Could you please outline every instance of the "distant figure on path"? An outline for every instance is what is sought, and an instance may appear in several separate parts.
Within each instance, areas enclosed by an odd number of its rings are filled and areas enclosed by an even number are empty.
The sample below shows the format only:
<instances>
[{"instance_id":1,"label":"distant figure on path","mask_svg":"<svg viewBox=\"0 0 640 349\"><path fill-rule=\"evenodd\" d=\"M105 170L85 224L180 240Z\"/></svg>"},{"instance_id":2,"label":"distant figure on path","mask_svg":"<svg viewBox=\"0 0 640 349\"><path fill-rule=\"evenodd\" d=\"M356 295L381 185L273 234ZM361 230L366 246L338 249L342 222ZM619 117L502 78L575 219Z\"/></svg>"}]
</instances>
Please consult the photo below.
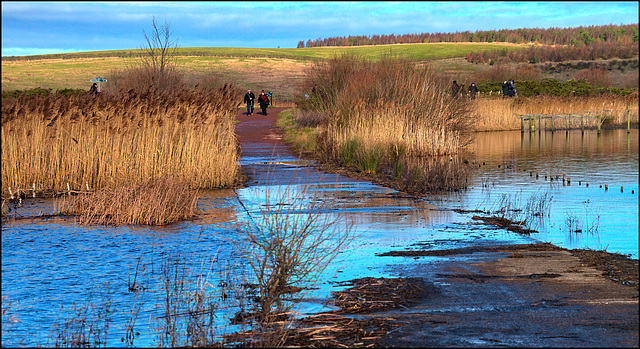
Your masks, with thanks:
<instances>
[{"instance_id":1,"label":"distant figure on path","mask_svg":"<svg viewBox=\"0 0 640 349\"><path fill-rule=\"evenodd\" d=\"M456 80L454 80L451 87L451 94L452 98L456 98L458 95L459 89L460 91L460 86L458 85Z\"/></svg>"},{"instance_id":2,"label":"distant figure on path","mask_svg":"<svg viewBox=\"0 0 640 349\"><path fill-rule=\"evenodd\" d=\"M517 97L517 92L516 87L514 81L515 80L510 80L508 87L508 93L510 97Z\"/></svg>"},{"instance_id":3,"label":"distant figure on path","mask_svg":"<svg viewBox=\"0 0 640 349\"><path fill-rule=\"evenodd\" d=\"M471 100L472 100L476 99L476 95L478 91L478 89L474 82L472 82L468 89L469 93L469 96Z\"/></svg>"},{"instance_id":4,"label":"distant figure on path","mask_svg":"<svg viewBox=\"0 0 640 349\"><path fill-rule=\"evenodd\" d=\"M509 85L507 81L504 81L502 85L502 88L503 98L505 98L509 96Z\"/></svg>"},{"instance_id":5,"label":"distant figure on path","mask_svg":"<svg viewBox=\"0 0 640 349\"><path fill-rule=\"evenodd\" d=\"M266 96L264 89L263 91L262 89L261 94L258 98L258 102L262 110L262 114L265 115L267 115L267 107L268 107L270 103L269 102L267 94Z\"/></svg>"},{"instance_id":6,"label":"distant figure on path","mask_svg":"<svg viewBox=\"0 0 640 349\"><path fill-rule=\"evenodd\" d=\"M93 94L97 95L98 93L97 87L97 83L93 83L93 84L90 89L89 92L90 95L95 95Z\"/></svg>"},{"instance_id":7,"label":"distant figure on path","mask_svg":"<svg viewBox=\"0 0 640 349\"><path fill-rule=\"evenodd\" d=\"M247 105L247 115L251 116L252 114L253 116L254 106L255 96L251 91L249 88L248 90L244 97L244 103L248 104Z\"/></svg>"}]
</instances>

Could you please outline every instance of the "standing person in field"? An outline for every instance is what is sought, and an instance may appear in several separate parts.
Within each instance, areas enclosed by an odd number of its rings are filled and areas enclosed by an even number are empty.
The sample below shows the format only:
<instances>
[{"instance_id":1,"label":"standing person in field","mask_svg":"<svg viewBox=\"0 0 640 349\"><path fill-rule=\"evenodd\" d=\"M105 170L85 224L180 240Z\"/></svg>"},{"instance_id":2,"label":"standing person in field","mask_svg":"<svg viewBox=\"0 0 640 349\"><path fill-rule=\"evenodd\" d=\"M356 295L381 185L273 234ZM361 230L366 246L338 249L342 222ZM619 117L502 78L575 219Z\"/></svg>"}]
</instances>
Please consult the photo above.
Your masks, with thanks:
<instances>
[{"instance_id":1,"label":"standing person in field","mask_svg":"<svg viewBox=\"0 0 640 349\"><path fill-rule=\"evenodd\" d=\"M258 102L262 110L262 114L265 115L267 115L267 107L268 107L270 103L269 104L268 96L266 95L264 90L262 90L260 95L258 98Z\"/></svg>"},{"instance_id":2,"label":"standing person in field","mask_svg":"<svg viewBox=\"0 0 640 349\"><path fill-rule=\"evenodd\" d=\"M504 81L502 85L502 90L503 98L505 98L509 96L509 85L507 81Z\"/></svg>"},{"instance_id":3,"label":"standing person in field","mask_svg":"<svg viewBox=\"0 0 640 349\"><path fill-rule=\"evenodd\" d=\"M451 87L451 94L452 98L456 98L460 89L460 86L458 85L456 80L454 80Z\"/></svg>"},{"instance_id":4,"label":"standing person in field","mask_svg":"<svg viewBox=\"0 0 640 349\"><path fill-rule=\"evenodd\" d=\"M508 89L508 93L510 97L517 97L517 92L516 87L513 79L509 81Z\"/></svg>"},{"instance_id":5,"label":"standing person in field","mask_svg":"<svg viewBox=\"0 0 640 349\"><path fill-rule=\"evenodd\" d=\"M251 91L249 88L248 90L244 97L244 103L248 104L247 105L247 115L249 115L249 116L253 115L254 106L255 96Z\"/></svg>"},{"instance_id":6,"label":"standing person in field","mask_svg":"<svg viewBox=\"0 0 640 349\"><path fill-rule=\"evenodd\" d=\"M469 96L471 100L472 100L476 99L476 95L478 91L478 89L474 82L472 82L468 89L469 93Z\"/></svg>"},{"instance_id":7,"label":"standing person in field","mask_svg":"<svg viewBox=\"0 0 640 349\"><path fill-rule=\"evenodd\" d=\"M94 83L93 84L90 89L89 92L90 95L95 95L93 94L97 95L98 94L97 85L98 84Z\"/></svg>"}]
</instances>

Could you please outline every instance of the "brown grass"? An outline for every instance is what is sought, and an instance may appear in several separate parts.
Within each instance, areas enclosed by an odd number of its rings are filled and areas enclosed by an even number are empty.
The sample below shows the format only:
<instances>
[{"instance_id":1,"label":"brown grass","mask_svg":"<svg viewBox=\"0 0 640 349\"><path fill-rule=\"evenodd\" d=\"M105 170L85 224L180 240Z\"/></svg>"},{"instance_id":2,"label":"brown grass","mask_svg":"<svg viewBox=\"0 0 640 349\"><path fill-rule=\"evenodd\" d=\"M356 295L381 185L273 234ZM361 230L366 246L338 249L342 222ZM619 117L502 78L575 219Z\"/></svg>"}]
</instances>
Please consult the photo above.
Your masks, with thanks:
<instances>
[{"instance_id":1,"label":"brown grass","mask_svg":"<svg viewBox=\"0 0 640 349\"><path fill-rule=\"evenodd\" d=\"M360 149L360 154L367 154L378 149L391 149L395 146L401 147L408 156L422 156L452 154L457 152L464 143L464 135L471 121L467 114L467 101L463 99L454 99L449 96L447 86L441 83L439 77L427 66L416 66L412 62L389 58L375 63L360 60L354 57L343 57L331 61L327 64L319 64L310 71L307 86L316 86L316 91L307 99L300 101L300 108L329 114L326 141L333 152L330 157L341 157L349 143L355 141Z\"/></svg>"},{"instance_id":2,"label":"brown grass","mask_svg":"<svg viewBox=\"0 0 640 349\"><path fill-rule=\"evenodd\" d=\"M56 214L71 215L77 215L80 223L86 225L92 224L109 225L137 224L154 225L163 225L195 217L196 213L197 192L189 188L185 183L170 176L167 176L135 184L117 186L104 188L91 194L72 197L65 197L60 201L56 203Z\"/></svg>"},{"instance_id":3,"label":"brown grass","mask_svg":"<svg viewBox=\"0 0 640 349\"><path fill-rule=\"evenodd\" d=\"M308 92L297 100L300 111L293 117L299 127L315 127L316 142L307 142L304 131L301 135L288 137L303 150L316 152L321 161L354 169L358 172L375 176L382 175L403 183L394 185L419 193L427 191L454 190L463 186L466 175L464 167L457 163L449 164L449 156L459 153L468 142L473 119L469 110L470 102L462 97L452 97L449 92L450 81L431 69L430 65L416 65L410 61L389 57L377 62L370 62L354 56L344 56L314 66L309 70L303 90ZM452 180L439 180L440 174L451 175ZM431 163L426 158L443 158Z\"/></svg>"},{"instance_id":4,"label":"brown grass","mask_svg":"<svg viewBox=\"0 0 640 349\"><path fill-rule=\"evenodd\" d=\"M42 97L25 97L4 99L2 105L2 194L8 193L8 187L30 189L35 184L38 190L67 191L67 182L72 190L89 188L94 190L110 186L134 183L170 174L187 183L194 189L215 188L232 185L236 182L238 152L234 124L237 111L236 97L230 89L224 87L216 90L183 91L160 97L151 93L102 94L96 97L85 95L64 97L57 95Z\"/></svg>"},{"instance_id":5,"label":"brown grass","mask_svg":"<svg viewBox=\"0 0 640 349\"><path fill-rule=\"evenodd\" d=\"M475 130L480 131L515 130L520 129L521 125L518 114L573 114L584 115L589 113L605 115L604 124L609 126L626 127L628 114L632 125L638 125L638 93L629 96L615 96L611 95L588 97L556 97L542 96L527 98L520 97L516 99L508 98L481 98L472 102L472 113L477 121ZM581 122L579 118L574 118L569 121L569 128L581 128ZM586 118L585 127L597 127L597 118ZM555 129L565 129L565 119L556 119L554 125ZM550 121L547 121L547 128L551 127Z\"/></svg>"}]
</instances>

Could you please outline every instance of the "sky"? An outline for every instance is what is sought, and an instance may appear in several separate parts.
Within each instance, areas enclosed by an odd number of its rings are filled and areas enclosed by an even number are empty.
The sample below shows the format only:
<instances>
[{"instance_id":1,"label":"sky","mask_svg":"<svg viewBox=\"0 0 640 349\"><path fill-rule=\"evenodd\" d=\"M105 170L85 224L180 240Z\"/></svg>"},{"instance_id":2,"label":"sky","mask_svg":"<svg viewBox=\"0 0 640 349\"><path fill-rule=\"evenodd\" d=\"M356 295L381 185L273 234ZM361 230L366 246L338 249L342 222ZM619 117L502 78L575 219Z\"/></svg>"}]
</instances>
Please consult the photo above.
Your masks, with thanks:
<instances>
[{"instance_id":1,"label":"sky","mask_svg":"<svg viewBox=\"0 0 640 349\"><path fill-rule=\"evenodd\" d=\"M638 23L638 1L600 2L562 2L500 1L474 2L378 2L355 1L331 2L274 1L198 2L147 1L137 2L53 2L2 1L1 43L2 56L14 56L139 48L145 44L144 32L151 33L153 18L159 26L169 24L178 47L296 48L299 42L340 36L405 34L418 33L452 33L456 32L527 28L562 28L597 25L617 25Z\"/></svg>"}]
</instances>

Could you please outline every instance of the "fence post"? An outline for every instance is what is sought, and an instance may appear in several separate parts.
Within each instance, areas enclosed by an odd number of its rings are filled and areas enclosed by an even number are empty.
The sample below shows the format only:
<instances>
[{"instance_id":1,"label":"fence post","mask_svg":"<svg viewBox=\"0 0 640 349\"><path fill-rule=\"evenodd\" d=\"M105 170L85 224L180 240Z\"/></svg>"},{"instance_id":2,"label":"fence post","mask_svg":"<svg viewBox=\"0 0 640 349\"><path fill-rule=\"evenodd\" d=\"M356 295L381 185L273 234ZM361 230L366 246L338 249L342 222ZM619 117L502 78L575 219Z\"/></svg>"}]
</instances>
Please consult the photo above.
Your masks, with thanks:
<instances>
[{"instance_id":1,"label":"fence post","mask_svg":"<svg viewBox=\"0 0 640 349\"><path fill-rule=\"evenodd\" d=\"M530 132L535 132L535 121L533 116L530 116L529 118L530 128Z\"/></svg>"},{"instance_id":2,"label":"fence post","mask_svg":"<svg viewBox=\"0 0 640 349\"><path fill-rule=\"evenodd\" d=\"M537 115L538 119L538 132L542 131L542 119L541 115Z\"/></svg>"}]
</instances>

